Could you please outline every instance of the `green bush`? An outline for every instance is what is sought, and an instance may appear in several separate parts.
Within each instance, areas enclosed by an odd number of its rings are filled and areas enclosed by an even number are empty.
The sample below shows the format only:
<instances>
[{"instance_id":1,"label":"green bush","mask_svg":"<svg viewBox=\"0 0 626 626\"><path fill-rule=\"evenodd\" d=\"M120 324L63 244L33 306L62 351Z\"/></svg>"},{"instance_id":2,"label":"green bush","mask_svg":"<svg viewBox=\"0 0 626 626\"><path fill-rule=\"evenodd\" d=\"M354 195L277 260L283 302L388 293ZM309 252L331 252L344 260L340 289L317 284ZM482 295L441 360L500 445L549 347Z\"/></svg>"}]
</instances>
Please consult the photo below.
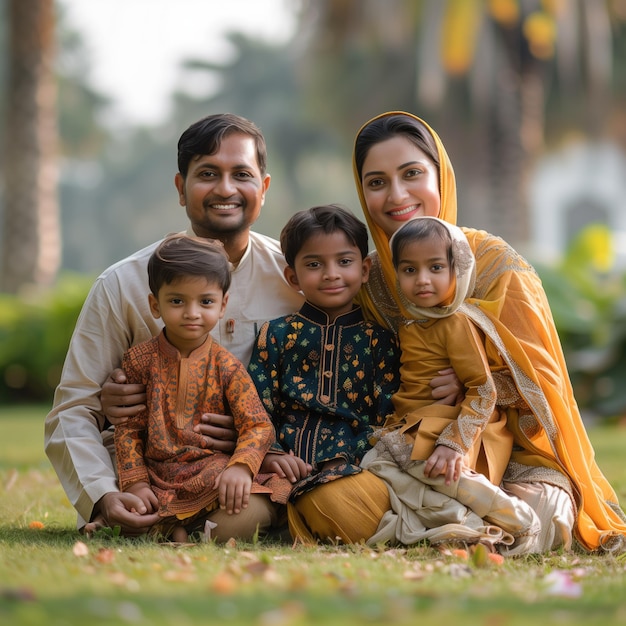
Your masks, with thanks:
<instances>
[{"instance_id":1,"label":"green bush","mask_svg":"<svg viewBox=\"0 0 626 626\"><path fill-rule=\"evenodd\" d=\"M626 273L614 263L612 233L604 225L591 225L582 231L572 242L563 259L556 265L548 266L535 263L549 300L561 341L577 401L581 407L600 415L623 415L626 411L626 306Z\"/></svg>"},{"instance_id":2,"label":"green bush","mask_svg":"<svg viewBox=\"0 0 626 626\"><path fill-rule=\"evenodd\" d=\"M65 356L76 320L92 282L92 278L74 274L64 274L53 289L45 292L32 290L18 296L0 293L0 402L51 402L54 390L58 383Z\"/></svg>"}]
</instances>

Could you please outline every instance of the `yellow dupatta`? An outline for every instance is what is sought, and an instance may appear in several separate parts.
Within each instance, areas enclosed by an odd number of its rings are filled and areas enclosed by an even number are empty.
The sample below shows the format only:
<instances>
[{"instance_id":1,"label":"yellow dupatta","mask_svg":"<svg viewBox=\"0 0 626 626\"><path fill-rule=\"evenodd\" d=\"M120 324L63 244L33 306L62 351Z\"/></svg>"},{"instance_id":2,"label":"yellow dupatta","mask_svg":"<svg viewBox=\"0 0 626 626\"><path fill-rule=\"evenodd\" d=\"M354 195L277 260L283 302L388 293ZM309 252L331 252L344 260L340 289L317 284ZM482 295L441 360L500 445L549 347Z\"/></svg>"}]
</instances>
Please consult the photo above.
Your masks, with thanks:
<instances>
[{"instance_id":1,"label":"yellow dupatta","mask_svg":"<svg viewBox=\"0 0 626 626\"><path fill-rule=\"evenodd\" d=\"M539 469L532 480L540 480L541 468L557 469L569 478L577 507L574 535L585 549L594 550L600 547L622 549L626 541L626 517L620 508L614 491L596 464L593 451L575 400L561 346L548 302L539 277L531 266L504 241L483 231L463 228L476 258L477 281L473 296L467 301L476 313L476 322L487 332L491 324L495 336L499 337L518 390L531 408L534 418L520 420L516 410L509 411L508 424L521 451L514 451L510 464L519 470L529 466ZM396 280L387 236L369 215L356 165L353 159L355 181L362 208L376 248L370 283L358 296L366 317L392 328L399 317L408 317L394 287ZM440 164L441 219L455 225L457 216L456 186L453 168L440 138L423 120L406 112L392 111L373 118L363 128L376 119L393 115L404 115L420 121L431 134L437 147Z\"/></svg>"}]
</instances>

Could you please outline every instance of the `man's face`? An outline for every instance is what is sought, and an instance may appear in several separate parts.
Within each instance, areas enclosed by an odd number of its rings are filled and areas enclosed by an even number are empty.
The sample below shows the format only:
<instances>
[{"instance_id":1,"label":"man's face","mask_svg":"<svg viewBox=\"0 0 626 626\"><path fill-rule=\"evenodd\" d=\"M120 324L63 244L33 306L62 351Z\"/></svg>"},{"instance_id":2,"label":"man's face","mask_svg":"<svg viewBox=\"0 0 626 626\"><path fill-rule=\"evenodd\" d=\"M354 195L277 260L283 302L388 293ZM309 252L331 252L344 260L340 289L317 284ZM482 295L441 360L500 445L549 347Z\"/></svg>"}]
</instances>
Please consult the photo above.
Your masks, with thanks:
<instances>
[{"instance_id":1,"label":"man's face","mask_svg":"<svg viewBox=\"0 0 626 626\"><path fill-rule=\"evenodd\" d=\"M270 175L262 175L257 162L255 140L251 137L241 133L233 133L224 137L217 152L212 155L199 155L191 161L187 177L183 178L179 172L176 176L175 182L179 195L179 203L186 208L187 214L196 235L209 238L222 239L248 230L257 219L260 213L270 181Z\"/></svg>"}]
</instances>

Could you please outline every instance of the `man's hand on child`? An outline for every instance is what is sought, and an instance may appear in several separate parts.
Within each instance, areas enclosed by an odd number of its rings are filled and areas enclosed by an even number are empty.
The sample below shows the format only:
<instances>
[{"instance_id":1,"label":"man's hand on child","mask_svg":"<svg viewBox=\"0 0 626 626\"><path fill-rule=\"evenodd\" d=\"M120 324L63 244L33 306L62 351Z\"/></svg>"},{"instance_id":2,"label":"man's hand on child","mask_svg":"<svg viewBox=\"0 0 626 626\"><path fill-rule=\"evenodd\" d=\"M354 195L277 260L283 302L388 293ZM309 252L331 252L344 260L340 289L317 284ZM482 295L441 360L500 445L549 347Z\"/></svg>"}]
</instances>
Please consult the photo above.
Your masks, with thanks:
<instances>
[{"instance_id":1,"label":"man's hand on child","mask_svg":"<svg viewBox=\"0 0 626 626\"><path fill-rule=\"evenodd\" d=\"M101 386L100 399L102 412L107 418L111 424L116 425L126 422L129 417L134 417L146 408L146 402L145 385L139 384L127 384L126 375L122 369L116 368L110 375L106 382Z\"/></svg>"},{"instance_id":2,"label":"man's hand on child","mask_svg":"<svg viewBox=\"0 0 626 626\"><path fill-rule=\"evenodd\" d=\"M238 434L234 426L234 416L206 413L201 416L201 423L194 426L194 431L203 434L211 450L232 453L235 449Z\"/></svg>"}]
</instances>

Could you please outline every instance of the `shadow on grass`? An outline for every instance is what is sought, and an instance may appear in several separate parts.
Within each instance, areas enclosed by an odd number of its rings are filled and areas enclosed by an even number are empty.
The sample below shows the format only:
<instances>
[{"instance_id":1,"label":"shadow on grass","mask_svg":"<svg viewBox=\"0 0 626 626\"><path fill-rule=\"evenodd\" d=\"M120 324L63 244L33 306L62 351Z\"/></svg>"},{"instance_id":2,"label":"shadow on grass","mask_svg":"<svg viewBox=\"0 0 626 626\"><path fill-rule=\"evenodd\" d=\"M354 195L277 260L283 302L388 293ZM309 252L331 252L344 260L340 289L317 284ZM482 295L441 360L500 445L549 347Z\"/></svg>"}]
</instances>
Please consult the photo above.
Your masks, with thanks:
<instances>
[{"instance_id":1,"label":"shadow on grass","mask_svg":"<svg viewBox=\"0 0 626 626\"><path fill-rule=\"evenodd\" d=\"M83 538L77 530L68 528L55 528L33 529L27 528L11 527L4 525L0 525L0 542L4 542L12 544L31 545L37 545L55 547L71 546L78 540Z\"/></svg>"}]
</instances>

